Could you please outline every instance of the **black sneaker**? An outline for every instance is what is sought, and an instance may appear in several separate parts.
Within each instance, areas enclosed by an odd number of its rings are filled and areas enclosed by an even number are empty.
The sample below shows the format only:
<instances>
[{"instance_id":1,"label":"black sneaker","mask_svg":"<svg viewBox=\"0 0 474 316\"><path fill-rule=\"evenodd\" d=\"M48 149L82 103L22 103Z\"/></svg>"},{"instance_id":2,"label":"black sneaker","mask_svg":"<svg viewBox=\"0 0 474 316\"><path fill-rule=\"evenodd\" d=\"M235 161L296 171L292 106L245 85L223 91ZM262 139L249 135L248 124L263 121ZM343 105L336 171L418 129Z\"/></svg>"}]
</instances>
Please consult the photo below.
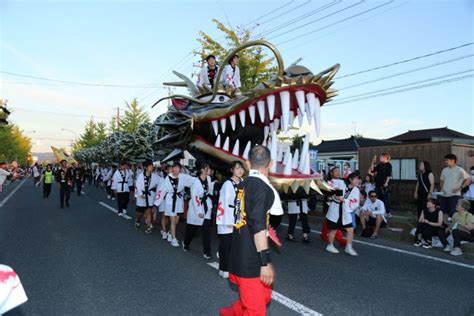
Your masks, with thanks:
<instances>
[{"instance_id":1,"label":"black sneaker","mask_svg":"<svg viewBox=\"0 0 474 316\"><path fill-rule=\"evenodd\" d=\"M203 257L208 260L212 259L212 255L208 254L204 254Z\"/></svg>"},{"instance_id":2,"label":"black sneaker","mask_svg":"<svg viewBox=\"0 0 474 316\"><path fill-rule=\"evenodd\" d=\"M413 245L413 246L418 247L422 246L423 244L421 240L417 240Z\"/></svg>"},{"instance_id":3,"label":"black sneaker","mask_svg":"<svg viewBox=\"0 0 474 316\"><path fill-rule=\"evenodd\" d=\"M145 231L146 234L151 234L152 232L152 230L149 226Z\"/></svg>"},{"instance_id":4,"label":"black sneaker","mask_svg":"<svg viewBox=\"0 0 474 316\"><path fill-rule=\"evenodd\" d=\"M293 242L297 242L297 239L292 235L288 235L286 238L286 240Z\"/></svg>"},{"instance_id":5,"label":"black sneaker","mask_svg":"<svg viewBox=\"0 0 474 316\"><path fill-rule=\"evenodd\" d=\"M307 236L305 238L304 236L302 242L305 243L311 243L311 239Z\"/></svg>"},{"instance_id":6,"label":"black sneaker","mask_svg":"<svg viewBox=\"0 0 474 316\"><path fill-rule=\"evenodd\" d=\"M136 229L140 229L141 226L139 222L135 222L135 227Z\"/></svg>"}]
</instances>

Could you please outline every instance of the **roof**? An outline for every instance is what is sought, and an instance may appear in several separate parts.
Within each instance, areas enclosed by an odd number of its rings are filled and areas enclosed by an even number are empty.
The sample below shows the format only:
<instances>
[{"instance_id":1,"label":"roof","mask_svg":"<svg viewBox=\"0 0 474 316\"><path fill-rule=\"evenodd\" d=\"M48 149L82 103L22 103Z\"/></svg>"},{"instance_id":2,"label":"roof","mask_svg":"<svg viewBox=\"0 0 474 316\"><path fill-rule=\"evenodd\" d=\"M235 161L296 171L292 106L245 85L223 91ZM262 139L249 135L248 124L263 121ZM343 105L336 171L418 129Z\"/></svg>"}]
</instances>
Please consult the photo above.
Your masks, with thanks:
<instances>
[{"instance_id":1,"label":"roof","mask_svg":"<svg viewBox=\"0 0 474 316\"><path fill-rule=\"evenodd\" d=\"M461 133L457 131L449 129L447 126L443 128L439 128L418 130L410 130L407 132L388 139L390 140L403 142L407 142L430 141L435 138L448 139L459 139L474 140L474 137L466 134Z\"/></svg>"},{"instance_id":2,"label":"roof","mask_svg":"<svg viewBox=\"0 0 474 316\"><path fill-rule=\"evenodd\" d=\"M361 147L367 147L388 145L399 144L399 141L387 140L383 140L360 137L355 136L351 136L351 137L344 139L333 140L325 141L324 140L318 145L314 147L319 153L328 152L356 152Z\"/></svg>"}]
</instances>

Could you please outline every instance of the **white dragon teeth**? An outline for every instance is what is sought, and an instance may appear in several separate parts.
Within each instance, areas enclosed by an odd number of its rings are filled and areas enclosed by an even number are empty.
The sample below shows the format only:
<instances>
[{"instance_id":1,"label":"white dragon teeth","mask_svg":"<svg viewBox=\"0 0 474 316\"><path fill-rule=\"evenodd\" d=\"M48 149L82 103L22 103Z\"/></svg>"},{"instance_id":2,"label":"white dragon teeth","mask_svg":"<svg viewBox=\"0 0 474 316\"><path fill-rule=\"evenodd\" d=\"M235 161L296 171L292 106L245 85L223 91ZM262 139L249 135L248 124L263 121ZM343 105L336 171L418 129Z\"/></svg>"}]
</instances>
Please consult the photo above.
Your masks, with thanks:
<instances>
[{"instance_id":1,"label":"white dragon teeth","mask_svg":"<svg viewBox=\"0 0 474 316\"><path fill-rule=\"evenodd\" d=\"M304 111L303 113L298 107L298 114L297 116L298 120L298 124L299 128L301 128L303 123L304 115L303 116Z\"/></svg>"},{"instance_id":2,"label":"white dragon teeth","mask_svg":"<svg viewBox=\"0 0 474 316\"><path fill-rule=\"evenodd\" d=\"M216 142L215 140L215 144L214 146L218 148L220 148L221 144L221 139L220 135L217 135Z\"/></svg>"},{"instance_id":3,"label":"white dragon teeth","mask_svg":"<svg viewBox=\"0 0 474 316\"><path fill-rule=\"evenodd\" d=\"M310 135L306 134L303 145L301 155L300 161L298 167L298 171L303 172L305 165L305 161L309 152L309 136Z\"/></svg>"},{"instance_id":4,"label":"white dragon teeth","mask_svg":"<svg viewBox=\"0 0 474 316\"><path fill-rule=\"evenodd\" d=\"M292 165L292 169L298 169L299 159L299 151L298 147L295 151L293 158Z\"/></svg>"},{"instance_id":5,"label":"white dragon teeth","mask_svg":"<svg viewBox=\"0 0 474 316\"><path fill-rule=\"evenodd\" d=\"M254 124L255 122L255 113L256 115L255 110L256 110L254 105L253 105L248 108L248 109L251 123Z\"/></svg>"},{"instance_id":6,"label":"white dragon teeth","mask_svg":"<svg viewBox=\"0 0 474 316\"><path fill-rule=\"evenodd\" d=\"M285 166L283 174L286 175L291 175L292 171L292 156L291 152L288 152L286 156L285 154Z\"/></svg>"},{"instance_id":7,"label":"white dragon teeth","mask_svg":"<svg viewBox=\"0 0 474 316\"><path fill-rule=\"evenodd\" d=\"M242 157L247 160L248 159L248 155L251 148L251 141L248 141L248 142L244 150Z\"/></svg>"},{"instance_id":8,"label":"white dragon teeth","mask_svg":"<svg viewBox=\"0 0 474 316\"><path fill-rule=\"evenodd\" d=\"M223 133L225 133L226 127L226 119L224 118L220 120L221 125L221 129Z\"/></svg>"},{"instance_id":9,"label":"white dragon teeth","mask_svg":"<svg viewBox=\"0 0 474 316\"><path fill-rule=\"evenodd\" d=\"M310 113L309 113L312 118L314 115L316 104L316 97L314 93L308 93L307 92L306 97L308 101L308 104Z\"/></svg>"},{"instance_id":10,"label":"white dragon teeth","mask_svg":"<svg viewBox=\"0 0 474 316\"><path fill-rule=\"evenodd\" d=\"M312 118L312 116L311 116L308 103L306 103L305 106L305 115L307 119L308 124L311 126Z\"/></svg>"},{"instance_id":11,"label":"white dragon teeth","mask_svg":"<svg viewBox=\"0 0 474 316\"><path fill-rule=\"evenodd\" d=\"M304 91L296 91L295 94L295 96L297 100L298 106L300 111L304 113L305 109L305 95Z\"/></svg>"},{"instance_id":12,"label":"white dragon teeth","mask_svg":"<svg viewBox=\"0 0 474 316\"><path fill-rule=\"evenodd\" d=\"M269 118L271 120L273 120L275 111L275 96L273 95L268 95L266 99L267 99L268 108Z\"/></svg>"},{"instance_id":13,"label":"white dragon teeth","mask_svg":"<svg viewBox=\"0 0 474 316\"><path fill-rule=\"evenodd\" d=\"M229 117L229 118L231 125L233 131L235 131L236 125L236 115L234 114Z\"/></svg>"},{"instance_id":14,"label":"white dragon teeth","mask_svg":"<svg viewBox=\"0 0 474 316\"><path fill-rule=\"evenodd\" d=\"M212 124L212 125L214 132L215 135L218 135L218 122L219 121L215 120L211 122Z\"/></svg>"},{"instance_id":15,"label":"white dragon teeth","mask_svg":"<svg viewBox=\"0 0 474 316\"><path fill-rule=\"evenodd\" d=\"M228 151L229 151L229 141L230 143L229 138L228 136L225 140L224 144L222 148L223 150Z\"/></svg>"},{"instance_id":16,"label":"white dragon teeth","mask_svg":"<svg viewBox=\"0 0 474 316\"><path fill-rule=\"evenodd\" d=\"M316 136L318 137L320 136L321 124L321 112L320 103L319 99L317 99L314 114L314 119L316 131Z\"/></svg>"},{"instance_id":17,"label":"white dragon teeth","mask_svg":"<svg viewBox=\"0 0 474 316\"><path fill-rule=\"evenodd\" d=\"M260 119L262 123L265 121L265 102L262 100L261 100L257 102L257 106Z\"/></svg>"},{"instance_id":18,"label":"white dragon teeth","mask_svg":"<svg viewBox=\"0 0 474 316\"><path fill-rule=\"evenodd\" d=\"M273 123L274 125L274 131L277 131L279 129L280 123L280 119L276 119L278 118L274 119Z\"/></svg>"},{"instance_id":19,"label":"white dragon teeth","mask_svg":"<svg viewBox=\"0 0 474 316\"><path fill-rule=\"evenodd\" d=\"M239 115L242 127L245 127L245 120L246 114L245 110L243 110L239 112Z\"/></svg>"},{"instance_id":20,"label":"white dragon teeth","mask_svg":"<svg viewBox=\"0 0 474 316\"><path fill-rule=\"evenodd\" d=\"M288 129L289 122L290 102L290 92L288 91L281 91L280 94L281 105L282 111L282 128L285 133Z\"/></svg>"},{"instance_id":21,"label":"white dragon teeth","mask_svg":"<svg viewBox=\"0 0 474 316\"><path fill-rule=\"evenodd\" d=\"M240 147L239 149L239 139L237 139L234 145L234 147L232 151L232 154L236 156L239 156L240 152L239 151Z\"/></svg>"},{"instance_id":22,"label":"white dragon teeth","mask_svg":"<svg viewBox=\"0 0 474 316\"><path fill-rule=\"evenodd\" d=\"M305 160L304 161L304 165L302 171L303 174L309 175L311 174L310 165L310 157L309 152L306 156Z\"/></svg>"}]
</instances>

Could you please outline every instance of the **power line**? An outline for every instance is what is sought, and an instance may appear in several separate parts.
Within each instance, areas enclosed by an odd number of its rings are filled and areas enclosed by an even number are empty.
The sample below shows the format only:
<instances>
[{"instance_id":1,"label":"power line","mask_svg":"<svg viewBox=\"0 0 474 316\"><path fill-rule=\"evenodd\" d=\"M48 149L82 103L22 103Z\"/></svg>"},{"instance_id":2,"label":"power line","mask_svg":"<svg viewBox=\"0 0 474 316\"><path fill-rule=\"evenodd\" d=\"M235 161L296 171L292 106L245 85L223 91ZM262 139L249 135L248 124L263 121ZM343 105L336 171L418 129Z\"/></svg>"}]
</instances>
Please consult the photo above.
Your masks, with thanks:
<instances>
[{"instance_id":1,"label":"power line","mask_svg":"<svg viewBox=\"0 0 474 316\"><path fill-rule=\"evenodd\" d=\"M130 85L108 84L104 84L94 83L82 82L70 81L41 77L22 74L6 71L0 70L0 73L2 73L13 76L28 78L34 79L54 82L66 84L78 85L87 86L108 87L129 88L142 88L146 86L141 85Z\"/></svg>"},{"instance_id":2,"label":"power line","mask_svg":"<svg viewBox=\"0 0 474 316\"><path fill-rule=\"evenodd\" d=\"M364 3L364 0L362 0L356 3L345 7L341 9L331 13L319 18L306 23L297 27L291 29L282 33L276 35L268 39L272 40L281 36L300 29L303 27L310 25L325 19L332 16L350 9Z\"/></svg>"},{"instance_id":3,"label":"power line","mask_svg":"<svg viewBox=\"0 0 474 316\"><path fill-rule=\"evenodd\" d=\"M297 6L274 17L271 17L273 18L261 22L260 24L264 24L279 18L302 7L312 2L309 0Z\"/></svg>"},{"instance_id":4,"label":"power line","mask_svg":"<svg viewBox=\"0 0 474 316\"><path fill-rule=\"evenodd\" d=\"M422 84L427 82L457 75L459 75L467 73L474 71L474 69L469 69L467 70L453 73L422 80L421 81L417 81L406 84L396 86L378 90L350 96L340 99L338 99L337 103L348 100L363 97L371 94L380 93L392 90L397 89L403 88L419 84Z\"/></svg>"},{"instance_id":5,"label":"power line","mask_svg":"<svg viewBox=\"0 0 474 316\"><path fill-rule=\"evenodd\" d=\"M342 2L342 0L335 0L330 3L324 5L320 7L305 14L298 16L295 18L291 20L285 22L267 30L265 30L261 33L259 37L263 37L267 35L282 29L283 28L298 22L300 22L306 18L321 12L329 8Z\"/></svg>"},{"instance_id":6,"label":"power line","mask_svg":"<svg viewBox=\"0 0 474 316\"><path fill-rule=\"evenodd\" d=\"M408 87L404 89L401 89L389 91L360 98L356 98L344 101L332 103L331 106L355 102L384 96L401 93L420 89L435 86L441 85L449 83L466 79L473 78L474 74L470 74L472 75L467 75L449 79L439 81L427 84L412 87Z\"/></svg>"},{"instance_id":7,"label":"power line","mask_svg":"<svg viewBox=\"0 0 474 316\"><path fill-rule=\"evenodd\" d=\"M379 5L376 6L361 12L348 17L335 22L325 26L318 28L318 29L307 32L300 35L279 43L276 45L282 45L287 43L298 39L315 33L322 30L338 24L352 19L358 16L360 16L372 11L376 10L380 8L388 5L392 3L393 3L394 0L390 0L383 4ZM284 34L286 33L281 33Z\"/></svg>"},{"instance_id":8,"label":"power line","mask_svg":"<svg viewBox=\"0 0 474 316\"><path fill-rule=\"evenodd\" d=\"M360 71L345 75L341 76L335 77L335 79L340 79L357 75L377 70L387 68L392 66L401 64L425 58L444 53L452 51L469 46L474 44L474 42L470 42L465 44L449 48L431 53L414 57L412 58L407 59L376 67Z\"/></svg>"},{"instance_id":9,"label":"power line","mask_svg":"<svg viewBox=\"0 0 474 316\"><path fill-rule=\"evenodd\" d=\"M244 25L245 26L247 26L254 23L259 20L272 14L287 6L291 5L294 1L295 0L293 0L265 14L255 19Z\"/></svg>"},{"instance_id":10,"label":"power line","mask_svg":"<svg viewBox=\"0 0 474 316\"><path fill-rule=\"evenodd\" d=\"M384 80L411 73L423 70L446 64L456 61L468 58L474 56L474 54L468 54L470 55L463 56L456 58L440 62L425 66L398 73L392 75L379 78L348 86L347 87L339 88L338 91L346 90L352 88Z\"/></svg>"}]
</instances>

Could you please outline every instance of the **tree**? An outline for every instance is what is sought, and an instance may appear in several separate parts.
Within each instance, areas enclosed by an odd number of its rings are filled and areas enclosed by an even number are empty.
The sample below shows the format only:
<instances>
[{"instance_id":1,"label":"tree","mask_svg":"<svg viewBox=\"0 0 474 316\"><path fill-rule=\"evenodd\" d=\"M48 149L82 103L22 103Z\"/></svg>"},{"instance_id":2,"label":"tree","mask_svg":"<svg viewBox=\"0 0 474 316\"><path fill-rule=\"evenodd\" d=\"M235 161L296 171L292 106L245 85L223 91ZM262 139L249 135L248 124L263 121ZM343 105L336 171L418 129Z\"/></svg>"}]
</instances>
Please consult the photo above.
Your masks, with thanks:
<instances>
[{"instance_id":1,"label":"tree","mask_svg":"<svg viewBox=\"0 0 474 316\"><path fill-rule=\"evenodd\" d=\"M104 140L107 136L107 127L106 123L102 122L98 122L96 126L96 137L97 143L99 143Z\"/></svg>"},{"instance_id":2,"label":"tree","mask_svg":"<svg viewBox=\"0 0 474 316\"><path fill-rule=\"evenodd\" d=\"M109 122L108 129L108 131L111 135L112 134L120 129L117 123L117 118L116 116L112 116Z\"/></svg>"},{"instance_id":3,"label":"tree","mask_svg":"<svg viewBox=\"0 0 474 316\"><path fill-rule=\"evenodd\" d=\"M256 46L244 50L239 53L239 66L241 75L242 91L248 91L255 87L260 82L270 79L271 76L276 73L276 67L272 65L274 58L267 58L267 54L263 50L262 46ZM223 61L230 51L245 42L251 40L253 30L248 28L238 27L236 31L227 27L217 19L212 19L217 27L225 35L226 47L215 40L209 35L201 30L199 33L201 37L196 40L202 45L202 59L204 60L207 55L212 54L218 58L218 61ZM225 65L221 65L223 68Z\"/></svg>"},{"instance_id":4,"label":"tree","mask_svg":"<svg viewBox=\"0 0 474 316\"><path fill-rule=\"evenodd\" d=\"M304 136L296 135L295 136L291 138L292 144L290 147L292 152L294 152L296 149L301 150L304 140Z\"/></svg>"},{"instance_id":5,"label":"tree","mask_svg":"<svg viewBox=\"0 0 474 316\"><path fill-rule=\"evenodd\" d=\"M135 132L140 125L146 123L150 122L149 114L144 111L143 107L140 107L137 100L135 99L130 103L126 102L127 106L124 116L120 118L119 126L122 131L130 133Z\"/></svg>"},{"instance_id":6,"label":"tree","mask_svg":"<svg viewBox=\"0 0 474 316\"><path fill-rule=\"evenodd\" d=\"M73 153L81 149L98 145L99 143L107 137L106 129L106 125L104 122L100 122L96 123L92 117L86 124L84 131L80 136L78 140L73 144Z\"/></svg>"},{"instance_id":7,"label":"tree","mask_svg":"<svg viewBox=\"0 0 474 316\"><path fill-rule=\"evenodd\" d=\"M20 128L17 125L9 123L8 125L0 126L0 161L8 161L10 162L15 160L21 164L26 164L30 155L32 145L31 143L31 139L25 136ZM0 99L0 104L6 107L7 103L6 101Z\"/></svg>"}]
</instances>

